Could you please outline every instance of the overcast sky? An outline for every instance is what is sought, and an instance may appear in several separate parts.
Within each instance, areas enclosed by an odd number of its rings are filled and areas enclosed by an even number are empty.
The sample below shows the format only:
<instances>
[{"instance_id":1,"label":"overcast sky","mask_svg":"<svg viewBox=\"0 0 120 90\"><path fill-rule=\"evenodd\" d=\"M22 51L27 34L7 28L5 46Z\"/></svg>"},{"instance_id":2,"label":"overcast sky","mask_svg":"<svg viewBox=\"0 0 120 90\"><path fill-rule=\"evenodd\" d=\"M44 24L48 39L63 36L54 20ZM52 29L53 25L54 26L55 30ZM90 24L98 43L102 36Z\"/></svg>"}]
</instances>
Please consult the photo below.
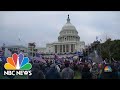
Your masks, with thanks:
<instances>
[{"instance_id":1,"label":"overcast sky","mask_svg":"<svg viewBox=\"0 0 120 90\"><path fill-rule=\"evenodd\" d=\"M63 11L0 11L0 47L4 42L6 45L26 45L30 42L36 42L36 43L38 47L42 47L46 46L46 43L49 43L57 41L57 39L61 30L63 26L66 22L67 16L69 13L70 17L71 23L75 26L78 32L81 41L85 41L86 46L87 45L91 43L95 40L96 40L96 36L100 37L97 39L102 39L103 43L107 34L108 37L110 37L113 39L120 39L120 12L118 11L110 11L112 12L106 11ZM21 40L20 42L18 38L22 39Z\"/></svg>"}]
</instances>

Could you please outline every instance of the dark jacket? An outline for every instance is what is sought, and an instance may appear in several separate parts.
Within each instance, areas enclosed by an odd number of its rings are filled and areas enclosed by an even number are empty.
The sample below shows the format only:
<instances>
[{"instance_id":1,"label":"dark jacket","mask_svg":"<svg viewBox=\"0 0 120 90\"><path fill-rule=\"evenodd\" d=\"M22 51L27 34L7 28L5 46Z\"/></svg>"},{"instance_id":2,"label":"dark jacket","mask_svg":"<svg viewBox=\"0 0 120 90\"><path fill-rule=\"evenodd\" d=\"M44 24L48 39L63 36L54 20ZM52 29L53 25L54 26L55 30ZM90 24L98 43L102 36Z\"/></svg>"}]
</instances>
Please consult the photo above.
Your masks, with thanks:
<instances>
[{"instance_id":1,"label":"dark jacket","mask_svg":"<svg viewBox=\"0 0 120 90\"><path fill-rule=\"evenodd\" d=\"M74 71L69 67L65 68L62 70L61 76L62 74L62 79L73 79L74 77Z\"/></svg>"},{"instance_id":2,"label":"dark jacket","mask_svg":"<svg viewBox=\"0 0 120 90\"><path fill-rule=\"evenodd\" d=\"M53 67L49 69L46 74L46 79L60 79L60 77L61 79L60 74L55 67Z\"/></svg>"},{"instance_id":3,"label":"dark jacket","mask_svg":"<svg viewBox=\"0 0 120 90\"><path fill-rule=\"evenodd\" d=\"M36 68L35 67L32 71L32 75L27 78L32 79L45 79L45 77L44 73L40 70Z\"/></svg>"},{"instance_id":4,"label":"dark jacket","mask_svg":"<svg viewBox=\"0 0 120 90\"><path fill-rule=\"evenodd\" d=\"M92 79L92 74L90 73L90 69L88 67L84 67L82 70L82 79Z\"/></svg>"}]
</instances>

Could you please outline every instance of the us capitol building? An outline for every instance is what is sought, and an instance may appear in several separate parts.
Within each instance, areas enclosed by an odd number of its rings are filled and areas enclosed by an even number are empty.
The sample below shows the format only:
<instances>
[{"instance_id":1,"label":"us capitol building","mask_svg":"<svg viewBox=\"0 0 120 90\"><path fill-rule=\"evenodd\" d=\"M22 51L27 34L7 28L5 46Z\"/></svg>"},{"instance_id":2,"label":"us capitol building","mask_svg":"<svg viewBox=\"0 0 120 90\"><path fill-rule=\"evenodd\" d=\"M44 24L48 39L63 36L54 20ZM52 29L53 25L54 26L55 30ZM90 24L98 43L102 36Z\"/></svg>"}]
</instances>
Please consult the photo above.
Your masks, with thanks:
<instances>
[{"instance_id":1,"label":"us capitol building","mask_svg":"<svg viewBox=\"0 0 120 90\"><path fill-rule=\"evenodd\" d=\"M68 14L67 22L62 28L62 29L59 34L60 34L58 37L58 41L53 43L48 43L46 44L46 48L39 48L40 51L44 53L65 53L74 52L72 53L77 52L79 52L77 51L82 52L85 47L85 42L84 41L80 41L80 35L79 37L78 32L75 27L75 26L71 24L70 19Z\"/></svg>"}]
</instances>

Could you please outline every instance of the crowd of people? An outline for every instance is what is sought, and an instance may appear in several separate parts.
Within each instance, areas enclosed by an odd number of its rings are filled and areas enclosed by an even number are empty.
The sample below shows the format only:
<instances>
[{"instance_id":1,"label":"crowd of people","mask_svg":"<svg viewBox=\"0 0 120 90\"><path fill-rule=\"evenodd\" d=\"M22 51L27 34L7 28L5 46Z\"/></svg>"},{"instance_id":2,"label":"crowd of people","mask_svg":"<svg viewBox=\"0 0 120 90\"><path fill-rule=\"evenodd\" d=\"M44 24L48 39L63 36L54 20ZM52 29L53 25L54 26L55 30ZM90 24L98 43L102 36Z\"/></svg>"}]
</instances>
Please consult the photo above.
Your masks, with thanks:
<instances>
[{"instance_id":1,"label":"crowd of people","mask_svg":"<svg viewBox=\"0 0 120 90\"><path fill-rule=\"evenodd\" d=\"M77 72L79 72L81 76L81 79L120 79L120 62L112 62L111 64L104 61L103 61L99 63L92 62L91 60L85 60L83 57L81 60L75 59L77 60L73 60L73 62L69 62L71 61L68 59L67 59L63 62L56 63L58 62L54 60L48 61L47 59L45 63L41 62L33 61L31 61L33 67L32 68L32 76L28 76L28 79L74 79L76 71ZM108 67L106 68L107 67L109 66L111 68L111 72ZM105 68L107 69L109 70L107 71L105 71Z\"/></svg>"},{"instance_id":2,"label":"crowd of people","mask_svg":"<svg viewBox=\"0 0 120 90\"><path fill-rule=\"evenodd\" d=\"M76 73L77 72L79 73L80 79L120 79L120 62L118 61L114 61L110 63L109 64L109 60L104 60L98 63L94 62L90 59L91 60L82 57L82 58L79 59L79 58L72 60L69 58L64 59L66 60L60 60L56 58L51 60L45 59L47 60L36 60L34 59L30 60L30 62L32 65L32 70L31 68L32 74L33 75L26 77L29 79L75 79ZM1 74L3 70L4 72L4 65L6 62L5 58L2 58L5 60L1 61L0 66L0 72ZM9 78L13 79L15 77L13 76L9 76Z\"/></svg>"}]
</instances>

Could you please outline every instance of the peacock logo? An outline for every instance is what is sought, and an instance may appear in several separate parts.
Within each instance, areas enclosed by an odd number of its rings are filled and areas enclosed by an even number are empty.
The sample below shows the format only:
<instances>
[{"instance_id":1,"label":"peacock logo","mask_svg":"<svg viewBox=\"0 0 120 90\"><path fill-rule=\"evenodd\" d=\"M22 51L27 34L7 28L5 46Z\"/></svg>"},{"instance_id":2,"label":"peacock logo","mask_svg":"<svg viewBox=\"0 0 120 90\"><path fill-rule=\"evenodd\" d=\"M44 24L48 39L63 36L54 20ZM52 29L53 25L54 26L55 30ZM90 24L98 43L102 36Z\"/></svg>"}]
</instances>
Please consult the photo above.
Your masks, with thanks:
<instances>
[{"instance_id":1,"label":"peacock logo","mask_svg":"<svg viewBox=\"0 0 120 90\"><path fill-rule=\"evenodd\" d=\"M28 57L24 57L24 56L21 52L18 56L15 52L12 56L13 57L8 57L7 60L7 62L4 66L5 69L8 70L29 70L33 67L32 66L29 62L29 58Z\"/></svg>"},{"instance_id":2,"label":"peacock logo","mask_svg":"<svg viewBox=\"0 0 120 90\"><path fill-rule=\"evenodd\" d=\"M104 72L112 72L112 68L110 66L106 66L104 69Z\"/></svg>"}]
</instances>

